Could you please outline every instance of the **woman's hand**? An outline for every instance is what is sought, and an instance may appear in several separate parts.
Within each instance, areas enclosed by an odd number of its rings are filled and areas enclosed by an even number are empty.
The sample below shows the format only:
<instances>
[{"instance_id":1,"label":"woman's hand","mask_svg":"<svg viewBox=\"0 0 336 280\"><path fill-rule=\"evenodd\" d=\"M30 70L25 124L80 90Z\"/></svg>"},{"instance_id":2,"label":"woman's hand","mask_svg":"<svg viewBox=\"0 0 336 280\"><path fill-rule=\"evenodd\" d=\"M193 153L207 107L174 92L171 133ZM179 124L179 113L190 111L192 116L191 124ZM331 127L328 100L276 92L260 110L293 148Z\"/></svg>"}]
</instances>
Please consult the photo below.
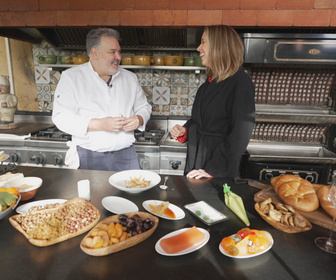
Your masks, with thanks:
<instances>
[{"instance_id":1,"label":"woman's hand","mask_svg":"<svg viewBox=\"0 0 336 280\"><path fill-rule=\"evenodd\" d=\"M171 135L173 139L177 139L175 138L182 136L186 133L186 128L180 125L175 125L170 132Z\"/></svg>"},{"instance_id":2,"label":"woman's hand","mask_svg":"<svg viewBox=\"0 0 336 280\"><path fill-rule=\"evenodd\" d=\"M186 175L189 178L201 179L202 178L213 178L213 176L212 176L205 171L206 170L200 169L195 169L191 171Z\"/></svg>"}]
</instances>

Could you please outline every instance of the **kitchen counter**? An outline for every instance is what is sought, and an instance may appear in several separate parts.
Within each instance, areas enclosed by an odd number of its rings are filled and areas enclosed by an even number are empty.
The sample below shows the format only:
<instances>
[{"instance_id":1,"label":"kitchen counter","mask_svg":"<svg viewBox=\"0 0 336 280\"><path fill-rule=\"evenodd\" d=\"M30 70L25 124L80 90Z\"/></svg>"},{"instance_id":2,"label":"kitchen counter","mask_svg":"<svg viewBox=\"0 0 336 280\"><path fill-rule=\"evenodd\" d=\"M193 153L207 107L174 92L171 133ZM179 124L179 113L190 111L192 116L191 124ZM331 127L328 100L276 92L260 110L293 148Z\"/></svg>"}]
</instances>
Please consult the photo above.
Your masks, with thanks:
<instances>
[{"instance_id":1,"label":"kitchen counter","mask_svg":"<svg viewBox=\"0 0 336 280\"><path fill-rule=\"evenodd\" d=\"M176 221L160 219L158 227L151 237L135 246L108 256L98 257L89 256L82 251L79 245L85 234L48 247L37 247L28 242L26 238L9 223L9 217L17 212L13 212L0 221L0 257L1 279L117 279L259 279L325 279L335 279L336 255L326 253L315 246L314 239L319 236L329 236L329 231L314 224L312 230L298 234L290 234L279 231L267 224L254 210L253 195L259 190L244 184L235 184L232 180L223 179L201 180L189 180L183 176L171 176L167 182L168 189L163 191L158 186L139 194L131 194L120 191L109 184L108 179L113 172L25 167L19 167L17 172L22 172L26 176L37 176L43 178L43 184L32 201L52 198L69 199L77 197L77 181L88 178L91 183L91 201L101 212L103 218L114 215L102 207L101 200L107 196L120 196L133 201L143 212L142 201L149 199L167 200L183 209L186 214L184 219ZM251 223L250 228L270 231L275 243L271 249L263 255L247 259L234 259L223 255L219 250L219 245L223 237L233 234L246 225L223 204L223 183L228 183L233 191L242 197ZM207 229L210 234L210 241L199 250L186 255L175 257L162 256L155 251L155 244L163 236L175 230L193 225ZM182 207L186 204L200 200L205 201L229 217L226 221L210 226L204 224Z\"/></svg>"}]
</instances>

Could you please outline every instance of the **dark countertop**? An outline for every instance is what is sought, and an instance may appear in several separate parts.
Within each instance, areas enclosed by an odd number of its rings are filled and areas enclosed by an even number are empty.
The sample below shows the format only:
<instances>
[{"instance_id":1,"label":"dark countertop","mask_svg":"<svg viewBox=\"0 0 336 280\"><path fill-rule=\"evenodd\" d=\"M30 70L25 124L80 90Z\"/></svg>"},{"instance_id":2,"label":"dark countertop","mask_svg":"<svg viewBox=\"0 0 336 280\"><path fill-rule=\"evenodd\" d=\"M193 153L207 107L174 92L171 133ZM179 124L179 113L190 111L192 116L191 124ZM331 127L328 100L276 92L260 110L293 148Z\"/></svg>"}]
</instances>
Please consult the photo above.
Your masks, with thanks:
<instances>
[{"instance_id":1,"label":"dark countertop","mask_svg":"<svg viewBox=\"0 0 336 280\"><path fill-rule=\"evenodd\" d=\"M26 238L9 223L9 217L17 213L14 211L0 221L0 263L1 279L91 279L238 279L325 279L335 279L336 271L336 255L326 253L315 246L314 239L319 236L329 236L329 231L316 225L310 231L297 234L290 234L279 231L267 224L256 212L254 208L253 195L259 190L244 184L237 184L227 179L198 180L190 181L183 176L171 176L167 182L168 188L165 192L158 187L138 194L131 194L120 191L109 184L108 179L113 172L27 167L19 167L18 171L27 176L37 176L43 178L43 184L32 201L55 198L69 199L77 197L77 181L88 178L91 183L91 201L101 212L103 218L114 215L103 208L101 201L106 196L121 196L134 202L143 212L142 201L149 199L167 200L183 209L186 214L184 219L176 221L160 219L158 227L151 237L135 246L108 256L98 257L89 256L82 251L79 245L85 234L48 247L37 247L28 242ZM219 250L219 245L222 238L234 233L245 226L223 203L223 183L228 183L233 191L242 197L251 223L251 228L269 231L273 236L274 244L271 250L262 255L247 259L234 259L223 255ZM175 230L193 225L207 229L210 233L210 241L199 250L186 255L175 257L162 256L155 251L155 243L163 236ZM210 226L204 224L182 207L186 204L199 200L203 200L230 217L227 221Z\"/></svg>"}]
</instances>

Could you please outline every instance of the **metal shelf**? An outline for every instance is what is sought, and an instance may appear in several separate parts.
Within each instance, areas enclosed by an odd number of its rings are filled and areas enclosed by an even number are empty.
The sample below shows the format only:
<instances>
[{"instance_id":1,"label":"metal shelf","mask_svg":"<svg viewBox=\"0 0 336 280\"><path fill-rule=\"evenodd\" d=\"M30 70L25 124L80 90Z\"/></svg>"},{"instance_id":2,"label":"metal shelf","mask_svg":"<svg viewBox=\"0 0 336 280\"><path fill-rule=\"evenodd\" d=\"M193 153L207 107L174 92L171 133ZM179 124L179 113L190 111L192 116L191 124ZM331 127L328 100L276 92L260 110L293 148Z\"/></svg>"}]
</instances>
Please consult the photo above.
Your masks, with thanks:
<instances>
[{"instance_id":1,"label":"metal shelf","mask_svg":"<svg viewBox=\"0 0 336 280\"><path fill-rule=\"evenodd\" d=\"M193 66L148 66L128 65L120 65L119 67L127 69L147 69L170 70L189 71L205 71L206 69L206 67ZM39 64L40 67L59 68L69 68L74 67L79 65L77 64Z\"/></svg>"}]
</instances>

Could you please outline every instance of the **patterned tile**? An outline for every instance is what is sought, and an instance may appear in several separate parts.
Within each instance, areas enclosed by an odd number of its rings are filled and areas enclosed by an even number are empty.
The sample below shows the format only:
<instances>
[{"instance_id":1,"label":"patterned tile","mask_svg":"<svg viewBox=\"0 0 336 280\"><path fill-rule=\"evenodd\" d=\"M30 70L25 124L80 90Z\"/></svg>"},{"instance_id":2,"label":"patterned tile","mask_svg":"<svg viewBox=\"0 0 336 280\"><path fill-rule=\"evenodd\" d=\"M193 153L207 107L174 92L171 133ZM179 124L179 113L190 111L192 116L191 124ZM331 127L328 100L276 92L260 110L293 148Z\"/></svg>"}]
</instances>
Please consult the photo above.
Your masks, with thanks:
<instances>
[{"instance_id":1,"label":"patterned tile","mask_svg":"<svg viewBox=\"0 0 336 280\"><path fill-rule=\"evenodd\" d=\"M40 83L41 84L49 84L50 82L50 73L48 68L46 67L41 67L35 66L35 80L36 84Z\"/></svg>"},{"instance_id":2,"label":"patterned tile","mask_svg":"<svg viewBox=\"0 0 336 280\"><path fill-rule=\"evenodd\" d=\"M60 79L61 75L62 74L58 71L50 71L50 83L54 85L57 85Z\"/></svg>"},{"instance_id":3,"label":"patterned tile","mask_svg":"<svg viewBox=\"0 0 336 280\"><path fill-rule=\"evenodd\" d=\"M39 101L38 105L39 107L39 111L42 112L51 112L52 108L52 102L44 101Z\"/></svg>"},{"instance_id":4,"label":"patterned tile","mask_svg":"<svg viewBox=\"0 0 336 280\"><path fill-rule=\"evenodd\" d=\"M142 86L142 88L149 104L153 104L153 87L151 86Z\"/></svg>"},{"instance_id":5,"label":"patterned tile","mask_svg":"<svg viewBox=\"0 0 336 280\"><path fill-rule=\"evenodd\" d=\"M192 106L188 106L188 109L187 116L191 116L192 114Z\"/></svg>"},{"instance_id":6,"label":"patterned tile","mask_svg":"<svg viewBox=\"0 0 336 280\"><path fill-rule=\"evenodd\" d=\"M38 84L37 85L37 101L49 101L49 103L52 99L52 95L53 95L50 85Z\"/></svg>"},{"instance_id":7,"label":"patterned tile","mask_svg":"<svg viewBox=\"0 0 336 280\"><path fill-rule=\"evenodd\" d=\"M153 104L169 104L170 102L170 88L168 87L154 87L153 90Z\"/></svg>"},{"instance_id":8,"label":"patterned tile","mask_svg":"<svg viewBox=\"0 0 336 280\"><path fill-rule=\"evenodd\" d=\"M153 86L159 86L166 87L170 86L171 82L171 75L170 71L162 70L154 70L153 73Z\"/></svg>"},{"instance_id":9,"label":"patterned tile","mask_svg":"<svg viewBox=\"0 0 336 280\"><path fill-rule=\"evenodd\" d=\"M188 98L189 88L185 87L171 87L170 102L171 105L178 105L187 106L188 104Z\"/></svg>"},{"instance_id":10,"label":"patterned tile","mask_svg":"<svg viewBox=\"0 0 336 280\"><path fill-rule=\"evenodd\" d=\"M170 105L170 115L187 116L188 112L188 106L174 105Z\"/></svg>"},{"instance_id":11,"label":"patterned tile","mask_svg":"<svg viewBox=\"0 0 336 280\"><path fill-rule=\"evenodd\" d=\"M178 86L187 87L189 83L189 76L187 71L172 71L171 85L172 84L174 86Z\"/></svg>"},{"instance_id":12,"label":"patterned tile","mask_svg":"<svg viewBox=\"0 0 336 280\"><path fill-rule=\"evenodd\" d=\"M189 89L188 102L188 106L192 106L194 102L195 98L198 88L199 87L195 88L190 87Z\"/></svg>"},{"instance_id":13,"label":"patterned tile","mask_svg":"<svg viewBox=\"0 0 336 280\"><path fill-rule=\"evenodd\" d=\"M152 70L148 69L138 69L140 70L136 70L135 73L141 86L152 86L153 74Z\"/></svg>"},{"instance_id":14,"label":"patterned tile","mask_svg":"<svg viewBox=\"0 0 336 280\"><path fill-rule=\"evenodd\" d=\"M156 105L154 104L153 106L152 115L156 115L169 116L170 110L170 106L168 105Z\"/></svg>"}]
</instances>

